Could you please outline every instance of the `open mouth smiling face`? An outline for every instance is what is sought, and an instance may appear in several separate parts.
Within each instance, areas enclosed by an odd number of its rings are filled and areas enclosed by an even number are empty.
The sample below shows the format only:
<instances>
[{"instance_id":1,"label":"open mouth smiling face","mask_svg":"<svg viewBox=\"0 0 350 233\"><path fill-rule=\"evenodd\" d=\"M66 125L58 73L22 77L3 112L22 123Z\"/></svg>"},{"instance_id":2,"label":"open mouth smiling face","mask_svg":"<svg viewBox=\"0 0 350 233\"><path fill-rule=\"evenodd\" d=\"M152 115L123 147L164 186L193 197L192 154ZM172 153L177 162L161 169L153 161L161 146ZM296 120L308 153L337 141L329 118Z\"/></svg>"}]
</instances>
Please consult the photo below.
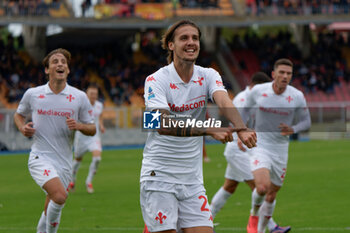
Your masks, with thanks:
<instances>
[{"instance_id":1,"label":"open mouth smiling face","mask_svg":"<svg viewBox=\"0 0 350 233\"><path fill-rule=\"evenodd\" d=\"M66 79L70 71L69 70L66 58L65 57L63 54L57 53L58 54L53 54L50 58L49 63L49 67L47 68L45 68L45 73L51 78Z\"/></svg>"}]
</instances>

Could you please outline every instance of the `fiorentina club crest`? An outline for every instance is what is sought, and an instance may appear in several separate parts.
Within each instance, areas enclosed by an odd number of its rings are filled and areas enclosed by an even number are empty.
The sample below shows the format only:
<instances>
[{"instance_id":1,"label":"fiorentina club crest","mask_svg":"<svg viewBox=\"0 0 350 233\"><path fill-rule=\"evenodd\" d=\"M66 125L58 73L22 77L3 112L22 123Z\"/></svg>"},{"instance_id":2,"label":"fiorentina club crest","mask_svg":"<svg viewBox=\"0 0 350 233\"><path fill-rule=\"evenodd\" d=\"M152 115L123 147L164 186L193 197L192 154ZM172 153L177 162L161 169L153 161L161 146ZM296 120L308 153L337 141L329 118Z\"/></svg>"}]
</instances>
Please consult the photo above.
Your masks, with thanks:
<instances>
[{"instance_id":1,"label":"fiorentina club crest","mask_svg":"<svg viewBox=\"0 0 350 233\"><path fill-rule=\"evenodd\" d=\"M158 212L158 214L155 219L157 222L158 220L160 224L163 224L163 220L167 219L167 216L162 213L163 212Z\"/></svg>"},{"instance_id":2,"label":"fiorentina club crest","mask_svg":"<svg viewBox=\"0 0 350 233\"><path fill-rule=\"evenodd\" d=\"M286 98L286 99L288 102L289 103L294 99L290 96L289 96L287 97Z\"/></svg>"},{"instance_id":3,"label":"fiorentina club crest","mask_svg":"<svg viewBox=\"0 0 350 233\"><path fill-rule=\"evenodd\" d=\"M75 97L74 97L70 94L70 95L66 97L69 101L69 102L73 102L71 101L75 99Z\"/></svg>"}]
</instances>

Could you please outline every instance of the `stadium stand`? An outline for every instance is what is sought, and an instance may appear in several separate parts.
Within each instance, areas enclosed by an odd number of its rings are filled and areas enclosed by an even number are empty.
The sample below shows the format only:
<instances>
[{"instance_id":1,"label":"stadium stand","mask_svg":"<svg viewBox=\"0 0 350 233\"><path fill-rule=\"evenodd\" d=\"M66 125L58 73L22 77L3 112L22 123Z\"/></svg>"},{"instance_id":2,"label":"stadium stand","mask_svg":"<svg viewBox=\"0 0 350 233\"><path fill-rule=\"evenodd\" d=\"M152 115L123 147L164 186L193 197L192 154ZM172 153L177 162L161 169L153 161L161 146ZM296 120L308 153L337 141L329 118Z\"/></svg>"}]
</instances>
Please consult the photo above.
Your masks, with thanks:
<instances>
[{"instance_id":1,"label":"stadium stand","mask_svg":"<svg viewBox=\"0 0 350 233\"><path fill-rule=\"evenodd\" d=\"M166 63L165 57L159 43L161 30L176 19L188 17L199 23L203 29L210 28L212 35L205 33L203 37L213 41L211 45L215 48L208 53L203 45L199 64L215 67L223 76L224 85L233 93L244 87L248 82L250 75L259 69L269 73L274 59L283 56L291 58L295 64L294 85L305 93L309 104L315 107L313 118L320 122L325 119L323 110L324 106L345 106L343 111L349 113L350 93L350 58L349 25L333 29L327 24L349 19L349 5L346 1L328 0L272 0L268 1L256 0L151 0L99 0L95 6L88 0L78 9L85 12L78 18L72 7L73 0L38 0L34 1L24 0L19 1L5 0L0 2L0 55L0 128L3 133L0 138L11 150L16 149L29 148L31 141L18 141L18 134L11 121L13 112L25 90L29 87L44 84L46 80L41 63L35 60L37 54L33 54L32 48L43 44L33 43L28 46L25 35L13 38L4 32L8 24L16 21L23 24L29 32L39 25L59 24L63 29L59 36L47 36L43 26L40 35L29 33L29 40L45 42L45 52L58 47L65 47L73 53L69 83L83 90L91 81L100 85L100 99L104 100L106 106L105 123L108 129L103 141L105 145L144 143L144 139L139 132L142 112L140 106L143 106L143 84L145 77ZM312 33L317 36L312 38L313 43L309 45L312 56L305 57L299 45L305 41L296 40L295 34L284 32L276 33L282 21L284 30L291 29L292 22L297 27L302 26L319 30L339 30L332 33ZM223 50L219 45L224 35L220 32L231 29L237 33ZM100 29L120 33L120 38L108 38L112 41L100 41L110 35L100 35ZM78 34L83 31L90 31L89 35L73 38L65 33L74 32ZM259 32L261 25L278 25L265 30L270 33L256 34L251 32ZM312 25L315 21L323 23L322 27L318 24ZM129 37L121 36L127 33Z\"/></svg>"},{"instance_id":2,"label":"stadium stand","mask_svg":"<svg viewBox=\"0 0 350 233\"><path fill-rule=\"evenodd\" d=\"M285 46L297 50L296 46L290 42L290 35L283 35L281 31L277 38L269 37L260 38L253 36L245 35L244 44L240 44L237 38L233 39L231 45L233 55L238 61L240 71L235 68L231 69L237 78L241 78L240 84L242 88L253 73L259 70L269 73L272 69L270 61L283 56L290 57L294 62L296 67L293 85L305 92L308 101L349 101L349 76L346 58L342 59L341 54L346 54L333 46L342 45L344 50L348 49L347 45L338 41L335 34L320 34L318 42L314 44L313 49L323 45L328 56L322 57L301 59L299 52L289 53ZM142 39L140 51L135 52L117 50L118 47L130 47L130 45L121 45L111 44L100 47L93 46L87 49L83 47L72 48L73 58L71 68L71 84L81 89L85 89L89 82L98 83L107 106L142 105L143 83L146 76L150 74L166 61L157 59L163 56L159 44L159 38L148 39L145 33ZM9 35L6 43L0 39L0 52L4 55L0 62L1 72L1 94L0 99L3 106L14 108L26 89L46 82L42 66L31 59L21 43L21 36L18 40L19 47L15 49L13 37ZM207 65L215 65L211 55L203 53L201 63ZM272 51L260 50L257 45L263 45L262 48L272 48ZM329 44L328 48L323 44L326 37ZM125 57L133 58L125 61ZM275 44L274 49L269 45ZM229 81L226 86L230 87Z\"/></svg>"},{"instance_id":3,"label":"stadium stand","mask_svg":"<svg viewBox=\"0 0 350 233\"><path fill-rule=\"evenodd\" d=\"M319 0L305 0L307 1L299 0L270 0L266 1L262 0L246 0L246 10L247 14L254 15L299 15L322 14L348 14L350 7L349 2L345 0L327 0L323 1Z\"/></svg>"},{"instance_id":4,"label":"stadium stand","mask_svg":"<svg viewBox=\"0 0 350 233\"><path fill-rule=\"evenodd\" d=\"M9 0L3 0L0 4L0 15L13 16L47 16L56 18L59 17L70 17L71 15L64 1L60 0L25 0L21 1Z\"/></svg>"},{"instance_id":5,"label":"stadium stand","mask_svg":"<svg viewBox=\"0 0 350 233\"><path fill-rule=\"evenodd\" d=\"M155 31L151 30L142 34L140 41L140 49L136 51L131 50L132 45L125 36L101 44L98 34L94 38L90 38L92 42L88 44L79 43L83 38L75 38L78 43L66 43L62 42L60 45L72 52L72 59L70 67L71 72L68 81L72 85L83 90L91 83L96 83L100 87L101 93L100 98L104 100L106 107L125 106L136 106L141 107L144 105L143 96L143 87L145 78L166 63L165 58L165 51L160 48L160 40ZM22 41L22 37L14 38L9 34L6 42L0 39L0 51L3 55L0 61L1 101L2 105L8 108L15 108L25 91L30 87L45 84L46 80L43 67L41 64L30 57L23 47ZM215 66L219 71L219 67L215 62L211 54L206 53L204 49L198 62L205 66ZM56 48L56 44L49 46L48 50ZM230 88L230 82L224 81L225 85ZM56 38L50 38L48 44Z\"/></svg>"},{"instance_id":6,"label":"stadium stand","mask_svg":"<svg viewBox=\"0 0 350 233\"><path fill-rule=\"evenodd\" d=\"M350 6L349 1L343 0L259 0L158 0L154 1L146 0L99 0L96 5L90 0L84 0L80 7L82 13L81 17L93 17L97 19L106 18L125 18L136 17L151 20L162 20L176 16L188 17L199 16L227 16L242 15L253 16L266 15L270 16L297 15L329 15L348 14L350 10ZM10 0L4 0L0 2L0 16L47 16L55 18L65 18L69 17L74 18L75 15L72 9L72 1L66 0L24 0L20 1Z\"/></svg>"},{"instance_id":7,"label":"stadium stand","mask_svg":"<svg viewBox=\"0 0 350 233\"><path fill-rule=\"evenodd\" d=\"M94 10L94 18L115 17L138 17L151 20L163 20L170 17L175 16L230 16L234 15L234 12L231 1L227 0L187 0L155 1L151 1L145 0L141 1L125 0L117 1L103 1L93 6Z\"/></svg>"},{"instance_id":8,"label":"stadium stand","mask_svg":"<svg viewBox=\"0 0 350 233\"><path fill-rule=\"evenodd\" d=\"M349 43L344 41L343 35L332 32L322 33L318 33L316 42L311 45L310 56L303 58L300 50L293 41L290 33L281 31L275 36L271 35L267 35L260 37L254 34L246 33L242 39L235 35L230 44L233 56L237 59L243 74L235 76L244 80L240 80L241 88L249 82L249 77L255 72L261 70L269 74L272 69L273 60L282 57L289 57L296 65L292 84L304 92L308 101L318 102L319 101L348 101L348 89L349 73L347 52L349 49Z\"/></svg>"}]
</instances>

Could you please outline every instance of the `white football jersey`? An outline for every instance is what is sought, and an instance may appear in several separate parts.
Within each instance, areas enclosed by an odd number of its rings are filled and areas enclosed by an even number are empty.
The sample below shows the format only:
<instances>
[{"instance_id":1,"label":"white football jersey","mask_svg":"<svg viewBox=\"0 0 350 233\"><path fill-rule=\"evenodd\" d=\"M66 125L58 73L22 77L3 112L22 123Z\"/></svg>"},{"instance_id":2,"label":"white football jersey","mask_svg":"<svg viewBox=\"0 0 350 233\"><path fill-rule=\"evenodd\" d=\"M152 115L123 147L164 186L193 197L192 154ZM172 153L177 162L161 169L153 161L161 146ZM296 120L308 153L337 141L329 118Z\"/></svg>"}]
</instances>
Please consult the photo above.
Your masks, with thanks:
<instances>
[{"instance_id":1,"label":"white football jersey","mask_svg":"<svg viewBox=\"0 0 350 233\"><path fill-rule=\"evenodd\" d=\"M145 100L146 110L149 111L156 109L166 109L173 115L186 115L198 119L205 120L206 109L208 98L212 98L214 91L226 91L223 85L220 75L213 69L209 68L205 68L195 65L192 78L188 83L183 82L177 73L172 62L146 78L145 85ZM157 180L165 182L183 184L203 184L202 165L202 157L203 137L181 137L161 135L156 131L151 131L148 136L144 150L141 173L141 182L147 180Z\"/></svg>"},{"instance_id":2,"label":"white football jersey","mask_svg":"<svg viewBox=\"0 0 350 233\"><path fill-rule=\"evenodd\" d=\"M98 140L100 143L101 139L101 134L99 126L99 119L102 113L103 109L103 104L99 101L96 100L94 105L92 106L93 108L93 115L95 120L96 130L96 134L93 136L88 136L83 134L79 131L76 131L75 136L75 141L74 145L76 145L78 143L90 143L93 141Z\"/></svg>"},{"instance_id":3,"label":"white football jersey","mask_svg":"<svg viewBox=\"0 0 350 233\"><path fill-rule=\"evenodd\" d=\"M85 93L67 84L63 91L58 94L53 93L48 84L28 89L25 93L16 112L24 116L31 114L33 124L36 131L33 137L34 140L31 149L32 153L37 153L44 154L51 160L56 163L59 163L63 169L71 169L72 159L72 146L74 131L68 129L66 122L67 117L74 118L76 121L84 123L93 123L94 121L92 111L92 107Z\"/></svg>"},{"instance_id":4,"label":"white football jersey","mask_svg":"<svg viewBox=\"0 0 350 233\"><path fill-rule=\"evenodd\" d=\"M255 129L257 133L258 141L258 147L260 143L267 144L289 144L289 137L280 135L281 131L278 127L282 123L292 126L295 132L308 129L310 126L310 117L305 98L302 92L293 87L288 85L285 91L281 94L277 95L272 88L273 82L270 82L262 84L256 85L251 89L246 97L244 108L246 110L253 107L256 107Z\"/></svg>"},{"instance_id":5,"label":"white football jersey","mask_svg":"<svg viewBox=\"0 0 350 233\"><path fill-rule=\"evenodd\" d=\"M232 133L234 141L226 143L226 145L224 153L225 156L230 156L230 155L234 156L238 155L237 152L238 152L240 156L248 158L248 155L244 153L245 152L239 150L237 143L237 139L238 139L237 133ZM250 89L247 85L246 89L238 93L234 98L232 102L233 104L241 114L245 105L246 99L250 91ZM249 117L248 121L245 125L249 128L254 129L255 119L255 107L251 108L249 108ZM243 146L248 150L249 150L244 144Z\"/></svg>"},{"instance_id":6,"label":"white football jersey","mask_svg":"<svg viewBox=\"0 0 350 233\"><path fill-rule=\"evenodd\" d=\"M247 86L244 90L238 93L235 97L232 102L233 104L241 114L242 111L245 106L246 98L250 91L250 88ZM246 121L246 126L249 128L254 129L255 125L255 107L251 108L249 108L249 118L247 123ZM234 138L235 140L238 138L237 133L233 133Z\"/></svg>"}]
</instances>

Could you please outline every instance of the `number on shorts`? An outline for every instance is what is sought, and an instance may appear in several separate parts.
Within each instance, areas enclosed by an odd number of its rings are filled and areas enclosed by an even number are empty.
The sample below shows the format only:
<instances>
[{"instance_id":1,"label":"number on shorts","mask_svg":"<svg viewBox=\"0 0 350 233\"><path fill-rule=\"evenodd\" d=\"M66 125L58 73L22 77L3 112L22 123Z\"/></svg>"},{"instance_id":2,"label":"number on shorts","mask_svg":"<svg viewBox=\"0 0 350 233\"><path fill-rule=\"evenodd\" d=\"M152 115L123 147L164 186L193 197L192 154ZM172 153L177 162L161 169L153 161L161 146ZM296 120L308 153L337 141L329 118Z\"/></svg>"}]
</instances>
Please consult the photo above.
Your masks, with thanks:
<instances>
[{"instance_id":1,"label":"number on shorts","mask_svg":"<svg viewBox=\"0 0 350 233\"><path fill-rule=\"evenodd\" d=\"M203 195L202 195L198 197L200 198L198 199L204 199L204 201L201 208L201 211L210 211L208 210L210 209L206 208L207 202L208 202L206 197Z\"/></svg>"}]
</instances>

